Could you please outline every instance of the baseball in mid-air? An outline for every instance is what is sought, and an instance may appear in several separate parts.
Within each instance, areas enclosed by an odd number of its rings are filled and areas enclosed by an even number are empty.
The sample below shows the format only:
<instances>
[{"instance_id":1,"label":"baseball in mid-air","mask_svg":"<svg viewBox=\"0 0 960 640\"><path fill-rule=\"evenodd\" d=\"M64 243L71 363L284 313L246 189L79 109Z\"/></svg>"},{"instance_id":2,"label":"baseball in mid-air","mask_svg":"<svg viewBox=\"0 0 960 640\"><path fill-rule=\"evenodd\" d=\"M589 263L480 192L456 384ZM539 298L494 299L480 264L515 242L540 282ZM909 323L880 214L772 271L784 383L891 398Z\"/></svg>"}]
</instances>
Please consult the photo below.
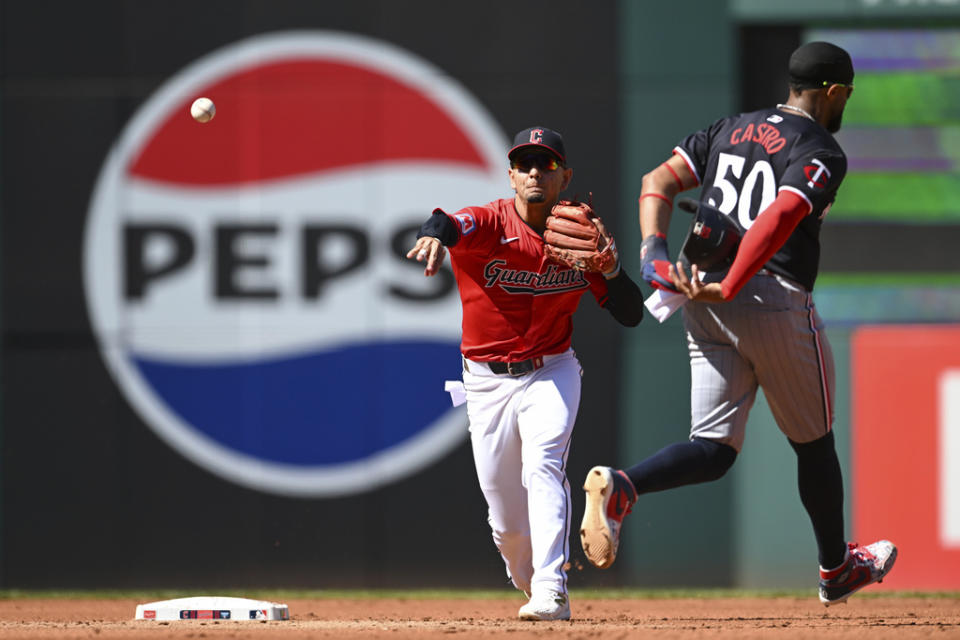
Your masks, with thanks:
<instances>
[{"instance_id":1,"label":"baseball in mid-air","mask_svg":"<svg viewBox=\"0 0 960 640\"><path fill-rule=\"evenodd\" d=\"M213 119L216 113L216 109L213 101L206 97L200 97L193 102L190 109L192 117L198 122L205 123Z\"/></svg>"}]
</instances>

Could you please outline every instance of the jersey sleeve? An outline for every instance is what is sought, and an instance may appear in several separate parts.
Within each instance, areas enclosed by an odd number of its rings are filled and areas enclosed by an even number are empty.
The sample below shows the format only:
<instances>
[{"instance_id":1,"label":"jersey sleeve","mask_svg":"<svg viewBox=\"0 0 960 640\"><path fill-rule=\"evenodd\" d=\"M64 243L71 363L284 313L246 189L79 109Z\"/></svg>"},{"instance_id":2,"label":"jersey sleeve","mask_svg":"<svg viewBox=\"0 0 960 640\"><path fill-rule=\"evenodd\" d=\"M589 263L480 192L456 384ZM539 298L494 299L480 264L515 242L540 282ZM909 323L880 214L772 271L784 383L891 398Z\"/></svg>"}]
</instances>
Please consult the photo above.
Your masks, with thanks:
<instances>
[{"instance_id":1,"label":"jersey sleeve","mask_svg":"<svg viewBox=\"0 0 960 640\"><path fill-rule=\"evenodd\" d=\"M497 238L500 224L496 214L488 207L467 207L456 212L446 214L453 223L458 235L458 240L455 246L450 247L451 253L479 252L489 250L492 240Z\"/></svg>"},{"instance_id":2,"label":"jersey sleeve","mask_svg":"<svg viewBox=\"0 0 960 640\"><path fill-rule=\"evenodd\" d=\"M833 202L838 189L846 174L847 162L844 154L836 150L820 148L810 145L798 145L791 154L789 162L780 181L779 190L791 190L809 203L813 211L819 215Z\"/></svg>"},{"instance_id":3,"label":"jersey sleeve","mask_svg":"<svg viewBox=\"0 0 960 640\"><path fill-rule=\"evenodd\" d=\"M603 274L594 272L585 272L585 276L589 284L589 288L596 300L599 306L603 307L606 305L609 295L607 282Z\"/></svg>"},{"instance_id":4,"label":"jersey sleeve","mask_svg":"<svg viewBox=\"0 0 960 640\"><path fill-rule=\"evenodd\" d=\"M718 120L709 127L688 135L682 142L673 149L674 153L680 155L685 161L697 181L697 185L702 185L710 156L711 142L717 132L722 129L724 120Z\"/></svg>"}]
</instances>

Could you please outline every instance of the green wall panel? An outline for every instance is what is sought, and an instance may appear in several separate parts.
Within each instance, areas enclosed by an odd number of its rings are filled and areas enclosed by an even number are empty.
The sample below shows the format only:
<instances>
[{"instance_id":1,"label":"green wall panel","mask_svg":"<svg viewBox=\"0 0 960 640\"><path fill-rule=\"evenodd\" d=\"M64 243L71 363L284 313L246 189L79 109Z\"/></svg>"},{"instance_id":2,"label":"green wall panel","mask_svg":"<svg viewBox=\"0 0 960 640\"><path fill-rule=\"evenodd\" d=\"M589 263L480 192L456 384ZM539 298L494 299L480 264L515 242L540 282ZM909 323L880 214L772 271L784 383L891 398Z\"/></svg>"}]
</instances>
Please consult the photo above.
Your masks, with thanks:
<instances>
[{"instance_id":1,"label":"green wall panel","mask_svg":"<svg viewBox=\"0 0 960 640\"><path fill-rule=\"evenodd\" d=\"M639 274L639 231L636 207L643 174L668 157L673 147L689 133L703 127L732 109L736 92L734 68L736 53L734 30L724 2L709 3L683 0L665 5L625 0L621 1L621 79L623 96L622 209L634 233L622 233L617 238L629 272ZM726 478L720 482L643 496L626 522L617 569L622 583L658 586L725 585L733 580L732 523L733 482ZM689 432L689 368L684 335L679 314L661 325L649 317L627 336L621 397L623 421L618 466L629 466L670 443L686 439ZM676 219L667 238L675 254L686 234L686 220Z\"/></svg>"},{"instance_id":2,"label":"green wall panel","mask_svg":"<svg viewBox=\"0 0 960 640\"><path fill-rule=\"evenodd\" d=\"M958 13L957 3L947 0L806 0L802 3L791 0L730 0L730 12L741 21L772 22L784 21L811 22L830 20L868 20L920 18L955 17Z\"/></svg>"}]
</instances>

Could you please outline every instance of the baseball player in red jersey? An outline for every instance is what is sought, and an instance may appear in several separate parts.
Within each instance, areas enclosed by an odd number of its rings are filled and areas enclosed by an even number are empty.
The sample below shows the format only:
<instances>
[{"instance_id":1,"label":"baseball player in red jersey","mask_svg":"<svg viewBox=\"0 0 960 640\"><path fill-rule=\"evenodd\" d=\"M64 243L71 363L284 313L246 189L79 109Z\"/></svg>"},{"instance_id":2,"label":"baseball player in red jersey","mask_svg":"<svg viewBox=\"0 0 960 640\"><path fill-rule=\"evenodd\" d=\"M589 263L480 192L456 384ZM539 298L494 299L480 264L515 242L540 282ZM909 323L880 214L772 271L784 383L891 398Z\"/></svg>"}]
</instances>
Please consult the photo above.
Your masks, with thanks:
<instances>
[{"instance_id":1,"label":"baseball player in red jersey","mask_svg":"<svg viewBox=\"0 0 960 640\"><path fill-rule=\"evenodd\" d=\"M521 620L564 620L570 617L565 568L569 554L570 490L565 468L580 397L581 367L571 347L573 313L586 290L624 326L634 326L642 320L643 302L639 288L616 263L608 273L590 273L562 266L545 258L543 234L548 216L572 178L561 135L542 126L519 132L509 153L509 179L516 196L448 214L437 209L422 227L408 258L425 261L425 276L436 274L448 248L462 303L463 378L474 458L480 486L487 502L489 524L512 583L530 598L518 612Z\"/></svg>"},{"instance_id":2,"label":"baseball player in red jersey","mask_svg":"<svg viewBox=\"0 0 960 640\"><path fill-rule=\"evenodd\" d=\"M811 296L819 263L819 230L846 172L846 156L831 134L839 130L844 108L853 91L854 66L846 51L829 43L813 42L796 49L789 60L790 94L786 104L725 118L681 141L670 158L643 178L639 215L643 240L641 255L643 278L654 287L685 295L683 314L690 356L692 424L689 440L669 446L624 471L594 466L586 478L587 505L581 528L581 541L592 564L607 568L615 557L623 517L639 494L718 479L732 466L744 441L745 424L760 385L778 425L797 455L800 498L811 520L818 547L820 569L819 596L825 605L843 602L857 590L882 579L894 564L898 550L886 539L867 545L846 542L844 535L842 477L833 437L834 366L831 350ZM701 201L736 219L746 230L733 263L726 271L701 274L694 265L689 276L681 263L670 265L665 237L676 193L702 185Z\"/></svg>"}]
</instances>

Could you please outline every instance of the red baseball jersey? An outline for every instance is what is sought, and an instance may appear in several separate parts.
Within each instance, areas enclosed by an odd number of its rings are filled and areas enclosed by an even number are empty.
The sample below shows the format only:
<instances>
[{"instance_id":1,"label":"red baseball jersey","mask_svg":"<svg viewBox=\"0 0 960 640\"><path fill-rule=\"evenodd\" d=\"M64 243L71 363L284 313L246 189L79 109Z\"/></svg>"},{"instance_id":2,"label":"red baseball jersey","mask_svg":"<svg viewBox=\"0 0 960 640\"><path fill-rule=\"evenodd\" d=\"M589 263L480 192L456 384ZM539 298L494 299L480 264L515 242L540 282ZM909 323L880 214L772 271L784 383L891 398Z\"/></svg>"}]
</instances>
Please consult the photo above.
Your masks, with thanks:
<instances>
[{"instance_id":1,"label":"red baseball jersey","mask_svg":"<svg viewBox=\"0 0 960 640\"><path fill-rule=\"evenodd\" d=\"M607 301L607 284L602 274L581 272L550 261L544 256L544 239L522 220L516 210L513 199L501 199L482 206L465 208L449 216L457 228L459 240L449 251L462 302L462 353L469 359L480 361L517 361L539 356L561 353L569 348L572 336L572 316L588 287L602 307Z\"/></svg>"}]
</instances>

